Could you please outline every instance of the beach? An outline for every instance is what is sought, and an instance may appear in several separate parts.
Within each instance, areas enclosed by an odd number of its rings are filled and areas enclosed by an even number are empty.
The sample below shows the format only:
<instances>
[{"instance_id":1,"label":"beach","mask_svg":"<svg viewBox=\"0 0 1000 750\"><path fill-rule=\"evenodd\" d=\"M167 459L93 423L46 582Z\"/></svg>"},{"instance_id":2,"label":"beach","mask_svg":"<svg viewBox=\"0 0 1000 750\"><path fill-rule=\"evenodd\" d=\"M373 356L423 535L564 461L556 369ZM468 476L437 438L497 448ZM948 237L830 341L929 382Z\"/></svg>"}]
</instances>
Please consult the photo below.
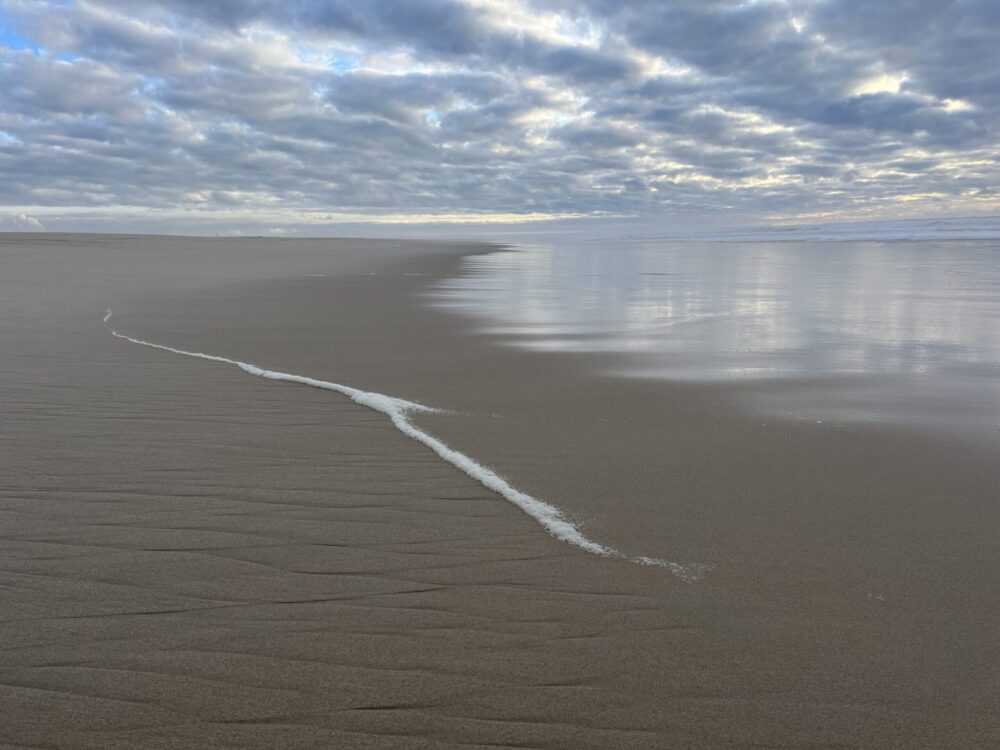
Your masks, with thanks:
<instances>
[{"instance_id":1,"label":"beach","mask_svg":"<svg viewBox=\"0 0 1000 750\"><path fill-rule=\"evenodd\" d=\"M435 284L460 272L462 257L497 252L498 245L428 242L21 234L0 236L0 391L3 395L0 549L4 584L0 608L0 743L13 747L456 747L627 748L807 747L982 748L1000 743L995 691L1000 675L997 445L895 426L765 420L734 407L734 389L790 387L613 377L594 365L601 356L526 350L500 344L461 316L427 303ZM607 555L555 537L543 522L396 425L390 415L327 388L257 376L235 363L417 403L437 411L407 411L404 423L501 477L507 486L562 512L562 519Z\"/></svg>"}]
</instances>

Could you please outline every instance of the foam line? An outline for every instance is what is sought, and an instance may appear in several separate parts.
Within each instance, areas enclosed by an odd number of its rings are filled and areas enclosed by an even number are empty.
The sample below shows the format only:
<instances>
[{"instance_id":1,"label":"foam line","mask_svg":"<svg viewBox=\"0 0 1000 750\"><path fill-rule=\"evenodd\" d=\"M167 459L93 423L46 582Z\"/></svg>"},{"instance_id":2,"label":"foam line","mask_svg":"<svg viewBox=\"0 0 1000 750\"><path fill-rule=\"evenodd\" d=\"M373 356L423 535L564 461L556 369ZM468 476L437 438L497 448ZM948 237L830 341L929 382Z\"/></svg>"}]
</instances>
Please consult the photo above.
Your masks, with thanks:
<instances>
[{"instance_id":1,"label":"foam line","mask_svg":"<svg viewBox=\"0 0 1000 750\"><path fill-rule=\"evenodd\" d=\"M252 375L272 380L289 382L340 393L356 403L386 415L402 433L428 447L440 457L492 491L500 495L533 518L554 537L592 554L623 559L639 564L665 567L678 577L690 583L699 579L712 567L704 564L684 564L647 557L631 557L588 538L556 507L514 488L499 475L414 425L407 416L415 412L436 412L440 410L414 402L382 394L364 391L349 386L293 374L264 369L252 364L214 355L188 351L139 339L120 333L109 325L113 312L108 308L102 322L112 335L128 342L176 354L234 366Z\"/></svg>"}]
</instances>

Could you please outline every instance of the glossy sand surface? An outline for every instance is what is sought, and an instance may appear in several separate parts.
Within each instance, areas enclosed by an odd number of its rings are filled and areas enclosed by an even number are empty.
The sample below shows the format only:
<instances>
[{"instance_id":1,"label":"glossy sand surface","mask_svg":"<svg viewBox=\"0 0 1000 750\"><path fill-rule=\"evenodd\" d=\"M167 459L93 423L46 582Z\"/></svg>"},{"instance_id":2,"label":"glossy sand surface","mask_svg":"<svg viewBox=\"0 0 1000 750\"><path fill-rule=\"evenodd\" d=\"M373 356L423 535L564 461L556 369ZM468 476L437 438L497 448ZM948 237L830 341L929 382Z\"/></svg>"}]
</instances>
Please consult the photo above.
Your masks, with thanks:
<instances>
[{"instance_id":1,"label":"glossy sand surface","mask_svg":"<svg viewBox=\"0 0 1000 750\"><path fill-rule=\"evenodd\" d=\"M917 426L1000 443L1000 243L996 240L928 240L920 241L780 241L738 242L584 241L529 245L463 259L462 271L434 287L433 303L474 317L480 330L507 344L541 351L615 354L605 369L621 376L752 385L742 406L771 418Z\"/></svg>"}]
</instances>

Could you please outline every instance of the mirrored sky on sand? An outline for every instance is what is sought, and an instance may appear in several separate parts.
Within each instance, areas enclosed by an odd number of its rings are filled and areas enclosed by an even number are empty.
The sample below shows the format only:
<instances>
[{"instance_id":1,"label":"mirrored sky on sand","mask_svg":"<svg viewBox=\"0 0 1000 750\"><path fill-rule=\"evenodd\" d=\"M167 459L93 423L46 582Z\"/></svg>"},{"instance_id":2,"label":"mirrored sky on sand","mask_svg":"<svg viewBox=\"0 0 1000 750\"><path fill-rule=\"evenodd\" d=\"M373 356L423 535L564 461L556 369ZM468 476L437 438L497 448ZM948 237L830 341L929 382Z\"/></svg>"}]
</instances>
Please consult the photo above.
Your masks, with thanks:
<instances>
[{"instance_id":1,"label":"mirrored sky on sand","mask_svg":"<svg viewBox=\"0 0 1000 750\"><path fill-rule=\"evenodd\" d=\"M930 422L953 426L976 425L1000 436L1000 255L997 242L787 243L634 243L546 244L465 259L464 273L442 284L435 294L435 304L477 317L481 330L515 345L542 350L611 354L601 359L601 366L627 376L716 381L798 383L796 387L748 389L757 406L792 418Z\"/></svg>"}]
</instances>

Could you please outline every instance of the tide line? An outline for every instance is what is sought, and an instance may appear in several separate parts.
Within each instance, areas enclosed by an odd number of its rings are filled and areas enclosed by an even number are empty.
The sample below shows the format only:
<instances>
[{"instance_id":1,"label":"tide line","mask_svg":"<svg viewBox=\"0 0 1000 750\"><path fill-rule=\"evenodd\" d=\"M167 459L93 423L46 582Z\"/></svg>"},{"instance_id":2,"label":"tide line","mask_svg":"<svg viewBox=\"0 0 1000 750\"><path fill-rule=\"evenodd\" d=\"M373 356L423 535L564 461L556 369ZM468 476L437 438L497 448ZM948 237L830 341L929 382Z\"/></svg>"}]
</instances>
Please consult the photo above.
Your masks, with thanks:
<instances>
[{"instance_id":1,"label":"tide line","mask_svg":"<svg viewBox=\"0 0 1000 750\"><path fill-rule=\"evenodd\" d=\"M339 393L357 403L387 416L395 427L404 434L429 448L441 458L516 506L534 519L554 538L596 555L621 559L638 564L663 567L685 582L696 582L713 566L700 563L681 563L649 557L633 557L589 539L559 508L516 489L494 471L482 465L416 426L409 419L408 414L436 412L440 410L415 402L308 377L265 369L252 364L220 356L184 350L128 336L117 331L110 325L112 310L108 308L103 319L104 325L113 336L131 343L175 354L238 367L246 373L267 379L294 383Z\"/></svg>"}]
</instances>

